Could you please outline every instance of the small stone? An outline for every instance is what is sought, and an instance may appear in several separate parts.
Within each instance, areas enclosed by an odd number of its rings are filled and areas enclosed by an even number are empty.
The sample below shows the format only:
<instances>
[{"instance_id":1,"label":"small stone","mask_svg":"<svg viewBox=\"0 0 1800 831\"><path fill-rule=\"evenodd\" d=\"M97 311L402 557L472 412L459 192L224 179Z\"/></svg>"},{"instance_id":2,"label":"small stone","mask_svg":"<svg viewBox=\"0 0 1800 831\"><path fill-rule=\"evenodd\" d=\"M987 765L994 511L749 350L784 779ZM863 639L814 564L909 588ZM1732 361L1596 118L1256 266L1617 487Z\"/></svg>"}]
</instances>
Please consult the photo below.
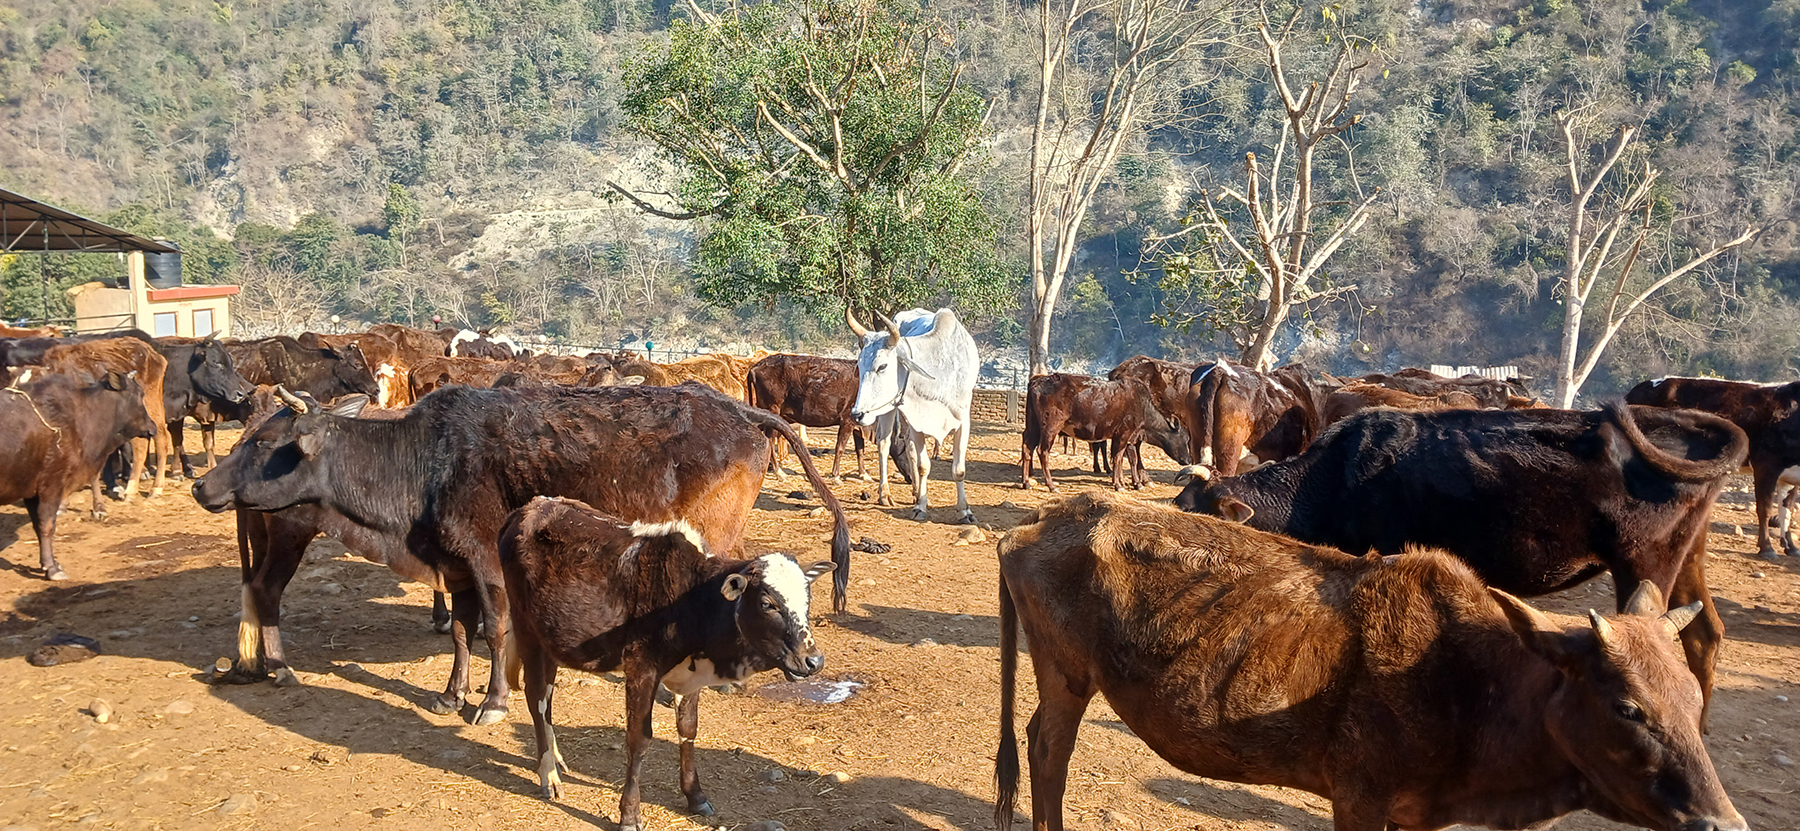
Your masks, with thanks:
<instances>
[{"instance_id":1,"label":"small stone","mask_svg":"<svg viewBox=\"0 0 1800 831\"><path fill-rule=\"evenodd\" d=\"M808 517L816 519L827 515L827 509L821 506L813 509L808 512Z\"/></svg>"},{"instance_id":2,"label":"small stone","mask_svg":"<svg viewBox=\"0 0 1800 831\"><path fill-rule=\"evenodd\" d=\"M759 774L759 780L771 783L784 781L787 777L784 771L778 768L766 770Z\"/></svg>"},{"instance_id":3,"label":"small stone","mask_svg":"<svg viewBox=\"0 0 1800 831\"><path fill-rule=\"evenodd\" d=\"M182 715L191 714L195 709L195 705L191 702L184 699L178 699L169 703L164 709L165 714L178 715Z\"/></svg>"},{"instance_id":4,"label":"small stone","mask_svg":"<svg viewBox=\"0 0 1800 831\"><path fill-rule=\"evenodd\" d=\"M959 531L957 535L957 540L953 545L963 546L985 542L986 538L986 534L977 526L966 526Z\"/></svg>"},{"instance_id":5,"label":"small stone","mask_svg":"<svg viewBox=\"0 0 1800 831\"><path fill-rule=\"evenodd\" d=\"M1020 506L1010 501L1004 501L997 507L1014 510L1020 509Z\"/></svg>"},{"instance_id":6,"label":"small stone","mask_svg":"<svg viewBox=\"0 0 1800 831\"><path fill-rule=\"evenodd\" d=\"M974 616L964 613L966 614L959 614L955 615L950 619L957 621L972 621Z\"/></svg>"},{"instance_id":7,"label":"small stone","mask_svg":"<svg viewBox=\"0 0 1800 831\"><path fill-rule=\"evenodd\" d=\"M280 769L287 772L297 772L303 769L301 765L296 764L284 766Z\"/></svg>"},{"instance_id":8,"label":"small stone","mask_svg":"<svg viewBox=\"0 0 1800 831\"><path fill-rule=\"evenodd\" d=\"M867 501L872 498L870 492L865 490L859 493L858 496L859 500Z\"/></svg>"},{"instance_id":9,"label":"small stone","mask_svg":"<svg viewBox=\"0 0 1800 831\"><path fill-rule=\"evenodd\" d=\"M231 659L226 657L220 657L214 662L213 669L216 674L223 674L228 672L233 668L233 663Z\"/></svg>"},{"instance_id":10,"label":"small stone","mask_svg":"<svg viewBox=\"0 0 1800 831\"><path fill-rule=\"evenodd\" d=\"M922 638L910 644L914 647L919 647L936 646L937 642L930 638Z\"/></svg>"},{"instance_id":11,"label":"small stone","mask_svg":"<svg viewBox=\"0 0 1800 831\"><path fill-rule=\"evenodd\" d=\"M783 823L773 820L766 820L742 826L739 831L786 831L786 827Z\"/></svg>"},{"instance_id":12,"label":"small stone","mask_svg":"<svg viewBox=\"0 0 1800 831\"><path fill-rule=\"evenodd\" d=\"M1753 579L1763 579L1766 575L1761 571L1752 571L1748 576Z\"/></svg>"},{"instance_id":13,"label":"small stone","mask_svg":"<svg viewBox=\"0 0 1800 831\"><path fill-rule=\"evenodd\" d=\"M765 795L774 795L779 793L779 789L772 785L764 785L757 788L758 792Z\"/></svg>"},{"instance_id":14,"label":"small stone","mask_svg":"<svg viewBox=\"0 0 1800 831\"><path fill-rule=\"evenodd\" d=\"M1759 604L1753 607L1753 611L1760 613L1771 613L1772 611L1771 606Z\"/></svg>"},{"instance_id":15,"label":"small stone","mask_svg":"<svg viewBox=\"0 0 1800 831\"><path fill-rule=\"evenodd\" d=\"M579 686L597 686L601 683L599 679L588 677L583 677L576 680L576 684Z\"/></svg>"},{"instance_id":16,"label":"small stone","mask_svg":"<svg viewBox=\"0 0 1800 831\"><path fill-rule=\"evenodd\" d=\"M328 582L318 586L318 592L322 594L331 595L335 595L339 594L343 591L343 587L339 584L334 582Z\"/></svg>"},{"instance_id":17,"label":"small stone","mask_svg":"<svg viewBox=\"0 0 1800 831\"><path fill-rule=\"evenodd\" d=\"M143 771L131 781L131 786L137 786L164 782L168 780L170 771L166 768L158 768Z\"/></svg>"},{"instance_id":18,"label":"small stone","mask_svg":"<svg viewBox=\"0 0 1800 831\"><path fill-rule=\"evenodd\" d=\"M1173 800L1174 803L1184 806L1191 806L1191 801L1185 797L1175 797Z\"/></svg>"},{"instance_id":19,"label":"small stone","mask_svg":"<svg viewBox=\"0 0 1800 831\"><path fill-rule=\"evenodd\" d=\"M107 637L117 640L128 639L134 637L136 633L128 629L116 630L107 633Z\"/></svg>"},{"instance_id":20,"label":"small stone","mask_svg":"<svg viewBox=\"0 0 1800 831\"><path fill-rule=\"evenodd\" d=\"M201 619L196 615L191 615L187 618L189 622L197 622Z\"/></svg>"},{"instance_id":21,"label":"small stone","mask_svg":"<svg viewBox=\"0 0 1800 831\"><path fill-rule=\"evenodd\" d=\"M1793 767L1795 764L1794 760L1783 754L1778 753L1773 756L1772 761L1777 765L1783 767Z\"/></svg>"},{"instance_id":22,"label":"small stone","mask_svg":"<svg viewBox=\"0 0 1800 831\"><path fill-rule=\"evenodd\" d=\"M443 750L437 754L437 759L448 761L458 761L466 758L468 754L464 751L455 749Z\"/></svg>"},{"instance_id":23,"label":"small stone","mask_svg":"<svg viewBox=\"0 0 1800 831\"><path fill-rule=\"evenodd\" d=\"M85 711L92 716L97 723L104 724L111 720L113 713L110 703L103 699L97 699L90 702Z\"/></svg>"},{"instance_id":24,"label":"small stone","mask_svg":"<svg viewBox=\"0 0 1800 831\"><path fill-rule=\"evenodd\" d=\"M1787 703L1790 699L1784 695L1776 695L1774 698L1775 701L1781 703Z\"/></svg>"},{"instance_id":25,"label":"small stone","mask_svg":"<svg viewBox=\"0 0 1800 831\"><path fill-rule=\"evenodd\" d=\"M386 818L387 817L394 813L394 810L386 807L379 807L370 811L372 817L378 819Z\"/></svg>"},{"instance_id":26,"label":"small stone","mask_svg":"<svg viewBox=\"0 0 1800 831\"><path fill-rule=\"evenodd\" d=\"M216 809L219 814L227 816L245 815L254 811L257 806L256 797L251 794L232 794Z\"/></svg>"},{"instance_id":27,"label":"small stone","mask_svg":"<svg viewBox=\"0 0 1800 831\"><path fill-rule=\"evenodd\" d=\"M805 747L814 745L818 741L815 737L808 735L801 735L791 741L795 746Z\"/></svg>"},{"instance_id":28,"label":"small stone","mask_svg":"<svg viewBox=\"0 0 1800 831\"><path fill-rule=\"evenodd\" d=\"M833 771L825 774L821 779L831 785L843 785L850 781L851 777L848 773L841 771Z\"/></svg>"},{"instance_id":29,"label":"small stone","mask_svg":"<svg viewBox=\"0 0 1800 831\"><path fill-rule=\"evenodd\" d=\"M796 490L788 493L786 498L797 500L803 500L808 499L810 495L807 491Z\"/></svg>"}]
</instances>

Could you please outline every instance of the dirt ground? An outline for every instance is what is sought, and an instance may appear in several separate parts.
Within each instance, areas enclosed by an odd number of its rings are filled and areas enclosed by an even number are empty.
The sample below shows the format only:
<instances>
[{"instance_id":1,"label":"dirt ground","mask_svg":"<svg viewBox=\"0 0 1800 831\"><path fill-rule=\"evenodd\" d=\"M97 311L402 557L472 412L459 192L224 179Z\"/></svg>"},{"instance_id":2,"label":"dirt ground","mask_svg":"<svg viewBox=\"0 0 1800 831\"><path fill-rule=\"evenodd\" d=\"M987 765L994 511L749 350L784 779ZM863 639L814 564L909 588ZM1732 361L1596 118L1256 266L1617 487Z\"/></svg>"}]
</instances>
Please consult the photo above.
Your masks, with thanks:
<instances>
[{"instance_id":1,"label":"dirt ground","mask_svg":"<svg viewBox=\"0 0 1800 831\"><path fill-rule=\"evenodd\" d=\"M574 771L555 804L539 799L529 718L517 693L509 720L487 728L469 726L469 714L434 717L418 704L446 680L449 641L429 628L430 594L328 541L316 541L286 597L283 628L302 687L216 686L206 683L213 661L234 651L239 576L232 519L203 512L176 481L164 498L114 508L103 524L66 512L57 550L73 581L52 585L35 576L36 544L22 508L0 508L0 742L0 827L48 829L76 823L108 828L615 828L622 767L622 688L612 681L564 671L557 706L561 747ZM850 514L853 534L892 544L888 555L855 554L848 615L821 617L814 632L829 661L823 676L866 683L859 694L839 704L801 703L768 696L779 675L759 675L743 695L704 694L699 742L701 775L719 815L706 821L683 815L670 710L657 708L644 788L645 818L652 829L733 828L773 819L794 830L991 828L998 685L994 530L985 542L959 546L951 484L932 482L932 523L909 521L911 488L895 484L899 508L876 508L872 483L849 479L835 488ZM1708 743L1728 791L1755 830L1800 829L1795 759L1800 757L1800 560L1756 561L1743 477L1735 477L1714 518L1710 579L1728 629ZM1330 829L1326 801L1297 791L1205 781L1176 771L1153 755L1096 698L1073 761L1066 812L1074 829ZM1017 489L1017 433L980 428L971 451L969 499L982 526L1004 531L1047 494ZM809 516L817 501L787 498L801 480L768 481L752 521L752 550L791 550L805 563L825 557L829 519ZM97 638L102 656L49 669L29 666L24 657L48 637L64 631ZM1601 580L1540 602L1566 614L1613 605L1610 581ZM1107 485L1076 456L1052 457L1064 494ZM1175 465L1149 450L1156 472L1145 498L1170 499ZM1579 814L1557 827L1579 831L1624 827ZM97 698L114 710L104 725L83 711ZM1022 713L1033 706L1029 670L1023 667ZM814 610L828 609L828 581L819 582ZM485 647L478 647L475 679L486 678ZM814 431L813 446L830 447L830 431Z\"/></svg>"}]
</instances>

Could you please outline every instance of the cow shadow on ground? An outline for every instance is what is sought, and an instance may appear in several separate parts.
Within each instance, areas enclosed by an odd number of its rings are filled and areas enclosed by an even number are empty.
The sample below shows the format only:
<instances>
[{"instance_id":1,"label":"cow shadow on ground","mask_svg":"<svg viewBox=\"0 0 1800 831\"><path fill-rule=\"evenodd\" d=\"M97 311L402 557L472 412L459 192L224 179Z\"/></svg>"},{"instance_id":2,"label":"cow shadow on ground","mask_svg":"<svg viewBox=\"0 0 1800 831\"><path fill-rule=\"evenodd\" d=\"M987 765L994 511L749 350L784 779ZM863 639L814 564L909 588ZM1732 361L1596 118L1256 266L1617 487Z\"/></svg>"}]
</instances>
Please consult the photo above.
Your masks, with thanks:
<instances>
[{"instance_id":1,"label":"cow shadow on ground","mask_svg":"<svg viewBox=\"0 0 1800 831\"><path fill-rule=\"evenodd\" d=\"M1747 606L1731 599L1715 595L1713 601L1724 622L1728 640L1744 640L1777 647L1800 647L1800 614L1772 611L1766 605L1759 608L1755 605Z\"/></svg>"},{"instance_id":2,"label":"cow shadow on ground","mask_svg":"<svg viewBox=\"0 0 1800 831\"><path fill-rule=\"evenodd\" d=\"M844 616L833 620L842 628L895 644L907 646L927 637L939 644L958 646L997 647L999 639L998 617L990 615L962 615L864 603L859 604L868 616Z\"/></svg>"},{"instance_id":3,"label":"cow shadow on ground","mask_svg":"<svg viewBox=\"0 0 1800 831\"><path fill-rule=\"evenodd\" d=\"M236 566L182 567L181 561L160 562L148 558L114 567L106 580L82 580L83 570L70 569L78 578L67 583L47 583L16 598L17 620L11 628L26 637L0 639L0 659L31 653L45 635L63 631L99 638L103 654L174 662L196 668L209 666L220 656L235 656L241 573ZM335 660L353 659L381 663L408 662L450 653L450 640L430 629L430 606L376 601L404 594L395 578L381 567L340 559L317 561L310 555L284 597L282 631L288 662L301 672L318 672ZM415 693L418 700L435 691L422 688Z\"/></svg>"},{"instance_id":4,"label":"cow shadow on ground","mask_svg":"<svg viewBox=\"0 0 1800 831\"><path fill-rule=\"evenodd\" d=\"M1290 831L1329 831L1333 821L1280 801L1261 796L1241 786L1218 786L1207 780L1197 779L1159 778L1142 782L1145 791L1163 802L1180 807L1199 815L1234 823L1257 822L1270 822Z\"/></svg>"}]
</instances>

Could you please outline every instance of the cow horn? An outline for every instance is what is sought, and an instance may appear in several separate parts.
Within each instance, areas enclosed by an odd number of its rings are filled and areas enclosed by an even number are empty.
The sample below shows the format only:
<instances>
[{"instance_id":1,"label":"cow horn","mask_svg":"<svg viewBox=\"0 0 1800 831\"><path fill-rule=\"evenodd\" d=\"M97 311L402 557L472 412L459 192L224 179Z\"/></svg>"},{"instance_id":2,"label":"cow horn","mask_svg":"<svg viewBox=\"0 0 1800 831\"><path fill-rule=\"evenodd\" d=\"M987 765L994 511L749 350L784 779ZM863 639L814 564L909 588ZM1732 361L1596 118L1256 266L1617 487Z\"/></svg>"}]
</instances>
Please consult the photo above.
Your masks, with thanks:
<instances>
[{"instance_id":1,"label":"cow horn","mask_svg":"<svg viewBox=\"0 0 1800 831\"><path fill-rule=\"evenodd\" d=\"M1590 609L1588 615L1595 634L1603 649L1611 651L1616 640L1616 636L1610 623L1596 611Z\"/></svg>"},{"instance_id":2,"label":"cow horn","mask_svg":"<svg viewBox=\"0 0 1800 831\"><path fill-rule=\"evenodd\" d=\"M299 414L306 414L309 410L307 403L299 397L286 389L284 385L276 385L275 393L280 400Z\"/></svg>"},{"instance_id":3,"label":"cow horn","mask_svg":"<svg viewBox=\"0 0 1800 831\"><path fill-rule=\"evenodd\" d=\"M846 322L856 336L860 339L864 338L869 334L868 330L857 321L854 316L851 308L847 302L845 310L845 318Z\"/></svg>"},{"instance_id":4,"label":"cow horn","mask_svg":"<svg viewBox=\"0 0 1800 831\"><path fill-rule=\"evenodd\" d=\"M1671 637L1678 636L1700 613L1703 607L1701 601L1696 601L1687 605L1672 609L1660 617L1660 619Z\"/></svg>"},{"instance_id":5,"label":"cow horn","mask_svg":"<svg viewBox=\"0 0 1800 831\"><path fill-rule=\"evenodd\" d=\"M901 336L900 332L896 324L889 318L878 313L877 317L887 329L888 335L887 348L894 348L899 344Z\"/></svg>"},{"instance_id":6,"label":"cow horn","mask_svg":"<svg viewBox=\"0 0 1800 831\"><path fill-rule=\"evenodd\" d=\"M1661 592L1655 584L1647 580L1642 580L1627 601L1624 614L1646 617L1654 617L1662 614L1666 607Z\"/></svg>"}]
</instances>

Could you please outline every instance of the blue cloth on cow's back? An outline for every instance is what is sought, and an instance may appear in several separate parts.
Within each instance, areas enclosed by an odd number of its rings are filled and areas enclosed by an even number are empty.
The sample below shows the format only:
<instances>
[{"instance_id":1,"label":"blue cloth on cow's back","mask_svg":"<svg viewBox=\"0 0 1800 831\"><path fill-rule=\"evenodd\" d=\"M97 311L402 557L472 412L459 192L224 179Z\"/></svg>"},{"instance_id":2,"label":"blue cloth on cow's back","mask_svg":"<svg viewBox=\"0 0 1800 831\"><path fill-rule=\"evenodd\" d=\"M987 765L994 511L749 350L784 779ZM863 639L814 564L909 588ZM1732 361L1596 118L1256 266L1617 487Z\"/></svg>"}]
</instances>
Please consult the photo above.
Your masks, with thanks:
<instances>
[{"instance_id":1,"label":"blue cloth on cow's back","mask_svg":"<svg viewBox=\"0 0 1800 831\"><path fill-rule=\"evenodd\" d=\"M928 334L934 330L936 313L923 309L915 308L895 314L894 320L903 337L912 337Z\"/></svg>"}]
</instances>

